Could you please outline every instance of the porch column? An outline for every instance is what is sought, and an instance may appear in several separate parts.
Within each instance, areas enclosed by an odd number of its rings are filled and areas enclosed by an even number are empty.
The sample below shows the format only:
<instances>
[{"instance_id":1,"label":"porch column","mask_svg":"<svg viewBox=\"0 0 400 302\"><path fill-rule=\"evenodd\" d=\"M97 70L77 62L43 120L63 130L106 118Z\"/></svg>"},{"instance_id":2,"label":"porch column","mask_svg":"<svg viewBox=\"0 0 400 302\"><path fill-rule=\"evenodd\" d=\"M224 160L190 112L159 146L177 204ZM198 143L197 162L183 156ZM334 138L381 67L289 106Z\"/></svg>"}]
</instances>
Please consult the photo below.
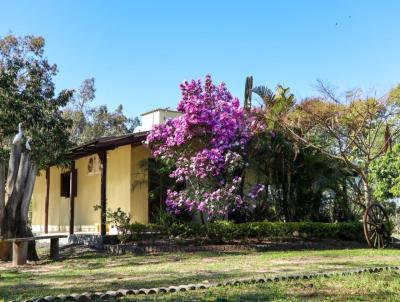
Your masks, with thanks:
<instances>
[{"instance_id":1,"label":"porch column","mask_svg":"<svg viewBox=\"0 0 400 302\"><path fill-rule=\"evenodd\" d=\"M107 172L107 152L106 150L102 150L102 151L98 153L101 163L102 167L101 168L101 235L106 235L106 212L107 208L106 197Z\"/></svg>"},{"instance_id":2,"label":"porch column","mask_svg":"<svg viewBox=\"0 0 400 302\"><path fill-rule=\"evenodd\" d=\"M48 233L48 224L49 206L49 202L50 184L50 167L48 167L47 169L46 167L45 179L46 177L46 181L45 200L45 215L44 232L47 233Z\"/></svg>"},{"instance_id":3,"label":"porch column","mask_svg":"<svg viewBox=\"0 0 400 302\"><path fill-rule=\"evenodd\" d=\"M72 160L71 164L70 179L70 214L69 229L69 233L70 235L74 234L74 202L76 189L75 188L76 183L74 178L75 178L76 175L75 170L75 160Z\"/></svg>"}]
</instances>

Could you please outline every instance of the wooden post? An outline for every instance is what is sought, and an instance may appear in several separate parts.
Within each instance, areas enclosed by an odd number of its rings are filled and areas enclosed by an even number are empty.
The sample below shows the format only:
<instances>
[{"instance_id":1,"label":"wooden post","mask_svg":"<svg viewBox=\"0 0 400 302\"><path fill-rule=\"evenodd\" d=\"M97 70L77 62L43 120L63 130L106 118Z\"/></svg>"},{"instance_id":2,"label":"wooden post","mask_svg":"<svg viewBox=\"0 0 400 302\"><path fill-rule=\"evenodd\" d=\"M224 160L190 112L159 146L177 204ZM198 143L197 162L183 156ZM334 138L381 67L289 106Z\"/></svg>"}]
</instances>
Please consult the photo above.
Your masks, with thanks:
<instances>
[{"instance_id":1,"label":"wooden post","mask_svg":"<svg viewBox=\"0 0 400 302\"><path fill-rule=\"evenodd\" d=\"M57 260L59 257L59 238L51 238L50 241L50 259L55 260Z\"/></svg>"},{"instance_id":2,"label":"wooden post","mask_svg":"<svg viewBox=\"0 0 400 302\"><path fill-rule=\"evenodd\" d=\"M107 174L107 151L104 150L98 153L102 165L101 170L101 235L106 235L106 211L107 207L106 198L106 194Z\"/></svg>"},{"instance_id":3,"label":"wooden post","mask_svg":"<svg viewBox=\"0 0 400 302\"><path fill-rule=\"evenodd\" d=\"M75 173L75 161L73 160L71 164L70 179L70 214L69 229L69 233L70 235L74 234L74 203L75 193L76 191L74 187L75 183L74 178L76 174Z\"/></svg>"},{"instance_id":4,"label":"wooden post","mask_svg":"<svg viewBox=\"0 0 400 302\"><path fill-rule=\"evenodd\" d=\"M13 266L23 265L26 264L27 260L27 242L25 241L14 241L13 244Z\"/></svg>"},{"instance_id":5,"label":"wooden post","mask_svg":"<svg viewBox=\"0 0 400 302\"><path fill-rule=\"evenodd\" d=\"M48 223L49 207L49 203L50 185L50 167L49 167L47 168L46 169L46 181L45 200L45 219L44 232L47 233L48 233Z\"/></svg>"}]
</instances>

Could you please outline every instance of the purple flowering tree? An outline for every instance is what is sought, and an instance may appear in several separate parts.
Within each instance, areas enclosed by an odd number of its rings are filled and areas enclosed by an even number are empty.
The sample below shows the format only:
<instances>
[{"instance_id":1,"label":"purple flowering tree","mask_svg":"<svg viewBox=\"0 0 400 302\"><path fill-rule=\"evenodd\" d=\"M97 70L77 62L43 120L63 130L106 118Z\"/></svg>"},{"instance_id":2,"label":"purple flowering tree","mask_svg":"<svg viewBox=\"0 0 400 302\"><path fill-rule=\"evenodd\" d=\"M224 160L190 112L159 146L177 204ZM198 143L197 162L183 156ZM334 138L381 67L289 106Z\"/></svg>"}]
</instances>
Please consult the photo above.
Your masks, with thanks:
<instances>
[{"instance_id":1,"label":"purple flowering tree","mask_svg":"<svg viewBox=\"0 0 400 302\"><path fill-rule=\"evenodd\" d=\"M184 82L180 86L182 98L178 105L177 109L182 115L163 124L155 126L147 137L147 142L152 151L154 156L159 158L173 170L170 176L178 182L185 183L185 189L178 191L168 190L166 204L168 209L178 215L182 209L194 212L206 213L208 217L224 216L231 210L246 206L246 201L241 192L242 182L241 172L245 165L244 158L246 147L251 135L251 124L249 118L240 104L238 99L232 96L223 83L217 86L213 84L211 77L207 75L203 86L201 81ZM249 197L254 198L260 192L259 188L251 192Z\"/></svg>"}]
</instances>

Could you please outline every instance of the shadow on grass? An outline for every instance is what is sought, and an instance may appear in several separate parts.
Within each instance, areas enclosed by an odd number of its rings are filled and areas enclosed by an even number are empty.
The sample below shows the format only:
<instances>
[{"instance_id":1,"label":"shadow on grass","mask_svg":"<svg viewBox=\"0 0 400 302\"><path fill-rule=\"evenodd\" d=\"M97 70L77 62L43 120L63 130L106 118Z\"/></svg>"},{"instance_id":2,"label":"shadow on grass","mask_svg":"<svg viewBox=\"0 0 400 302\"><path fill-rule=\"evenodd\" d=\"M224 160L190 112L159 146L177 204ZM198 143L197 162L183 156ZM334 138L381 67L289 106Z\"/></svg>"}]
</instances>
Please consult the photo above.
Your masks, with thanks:
<instances>
[{"instance_id":1,"label":"shadow on grass","mask_svg":"<svg viewBox=\"0 0 400 302\"><path fill-rule=\"evenodd\" d=\"M0 294L8 299L17 300L25 299L40 296L79 293L88 291L99 292L114 289L114 290L124 288L135 289L157 287L204 282L207 280L213 281L230 279L238 277L240 274L230 273L216 273L211 271L197 272L190 274L181 274L177 277L172 271L166 271L158 274L157 278L150 280L127 280L126 276L122 276L118 274L109 274L105 277L104 273L93 274L90 278L85 274L78 274L70 275L62 274L58 275L52 274L50 283L45 283L41 280L26 274L20 273L16 275L6 277L4 281L0 283ZM63 287L58 286L61 282Z\"/></svg>"},{"instance_id":2,"label":"shadow on grass","mask_svg":"<svg viewBox=\"0 0 400 302\"><path fill-rule=\"evenodd\" d=\"M253 273L246 268L242 269L235 269L227 267L227 270L220 270L212 268L201 267L204 262L195 262L210 257L217 257L231 255L257 255L256 251L228 252L197 252L173 254L169 253L161 253L156 255L134 256L129 254L116 256L77 246L64 248L61 253L62 257L61 261L57 262L48 259L40 261L38 265L20 269L8 269L0 272L0 294L10 299L24 299L39 296L78 293L89 291L100 291L115 290L121 288L128 288L133 289L203 282L207 279L211 282L241 277L251 277ZM188 259L194 260L192 272L188 266L182 268L182 272L171 269L175 262L183 261ZM336 261L332 265L341 266L342 271L355 266L354 262L347 261L343 262ZM289 271L290 261L288 256L288 262L282 266L276 265L282 273L296 273L296 269ZM266 265L264 274L268 275L273 274L274 267ZM148 271L142 270L135 275L135 267L139 267L149 266ZM160 267L151 267L158 264L171 264L160 271ZM308 267L308 271L317 271L326 268ZM228 261L243 261L243 259L228 258ZM285 256L276 253L274 259ZM242 302L247 297L238 295ZM216 264L225 260L216 259ZM254 267L255 271L262 267ZM254 276L262 274L254 272ZM376 250L370 250L373 255ZM124 267L131 268L124 271ZM306 253L300 256L307 257ZM251 301L253 296L248 296ZM258 293L253 297L257 298ZM357 251L352 253L357 255ZM319 253L328 255L329 253Z\"/></svg>"},{"instance_id":3,"label":"shadow on grass","mask_svg":"<svg viewBox=\"0 0 400 302\"><path fill-rule=\"evenodd\" d=\"M353 290L345 288L341 291L337 291L335 287L330 288L329 285L317 286L312 282L305 281L296 283L264 284L244 286L228 286L221 288L214 288L206 290L192 292L154 295L155 296L132 296L121 299L125 302L144 301L176 301L180 302L185 301L231 301L235 302L244 301L389 301L397 301L398 296L395 291L383 288L372 292L362 291L357 292ZM340 284L339 281L336 286Z\"/></svg>"}]
</instances>

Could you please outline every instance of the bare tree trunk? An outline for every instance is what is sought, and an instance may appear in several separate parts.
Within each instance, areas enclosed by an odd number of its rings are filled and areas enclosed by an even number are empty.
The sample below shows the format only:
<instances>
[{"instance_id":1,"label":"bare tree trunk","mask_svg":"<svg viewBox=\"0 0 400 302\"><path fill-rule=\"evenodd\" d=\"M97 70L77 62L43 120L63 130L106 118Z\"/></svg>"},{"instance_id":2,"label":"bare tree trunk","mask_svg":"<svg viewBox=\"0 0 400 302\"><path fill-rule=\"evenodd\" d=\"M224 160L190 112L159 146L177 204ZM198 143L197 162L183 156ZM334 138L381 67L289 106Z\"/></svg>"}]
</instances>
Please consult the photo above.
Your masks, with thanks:
<instances>
[{"instance_id":1,"label":"bare tree trunk","mask_svg":"<svg viewBox=\"0 0 400 302\"><path fill-rule=\"evenodd\" d=\"M19 123L19 132L14 138L10 152L7 180L5 182L5 164L4 160L0 159L0 236L7 238L17 237L17 235L28 236L32 236L32 232L28 226L28 216L29 206L37 171L37 165L31 165L30 147L27 141L26 146L26 150L21 153L21 140L23 136L23 129ZM0 248L0 258L7 261L11 255L11 251L10 244L1 243ZM30 244L31 255L30 258L37 261L37 257L34 245Z\"/></svg>"},{"instance_id":2,"label":"bare tree trunk","mask_svg":"<svg viewBox=\"0 0 400 302\"><path fill-rule=\"evenodd\" d=\"M6 187L7 199L9 199L11 195L14 188L15 182L17 177L17 173L19 168L21 153L21 149L20 145L14 143L11 147L10 154L8 170L8 174Z\"/></svg>"},{"instance_id":3,"label":"bare tree trunk","mask_svg":"<svg viewBox=\"0 0 400 302\"><path fill-rule=\"evenodd\" d=\"M364 192L363 190L364 199L364 203L367 208L371 203L372 201L371 190L369 185L368 176L368 170L367 170L360 173L361 179L363 186Z\"/></svg>"},{"instance_id":4,"label":"bare tree trunk","mask_svg":"<svg viewBox=\"0 0 400 302\"><path fill-rule=\"evenodd\" d=\"M287 179L287 183L286 202L287 210L286 212L290 217L287 218L287 220L292 221L295 215L294 211L294 207L291 206L292 203L291 198L291 193L292 187L291 189L292 175L291 171L290 162L288 166Z\"/></svg>"},{"instance_id":5,"label":"bare tree trunk","mask_svg":"<svg viewBox=\"0 0 400 302\"><path fill-rule=\"evenodd\" d=\"M5 236L4 231L5 231L3 227L4 219L6 214L5 211L5 164L4 160L0 159L0 236ZM10 244L6 243L0 243L0 260L8 260L10 252Z\"/></svg>"},{"instance_id":6,"label":"bare tree trunk","mask_svg":"<svg viewBox=\"0 0 400 302\"><path fill-rule=\"evenodd\" d=\"M36 164L32 164L29 170L29 172L27 178L26 183L21 202L21 222L28 225L29 202L30 203L32 195L38 168Z\"/></svg>"},{"instance_id":7,"label":"bare tree trunk","mask_svg":"<svg viewBox=\"0 0 400 302\"><path fill-rule=\"evenodd\" d=\"M369 185L368 174L368 168L365 168L363 172L361 173L360 174L362 180L364 191L364 202L366 207L368 207L372 202L372 194L371 189Z\"/></svg>"},{"instance_id":8,"label":"bare tree trunk","mask_svg":"<svg viewBox=\"0 0 400 302\"><path fill-rule=\"evenodd\" d=\"M8 173L7 180L5 184L5 168L4 161L0 161L0 235L6 238L18 237L33 237L32 232L28 225L28 219L29 205L31 198L38 168L36 164L31 164L31 157L29 151L21 153L21 148L19 144L13 144L11 148ZM0 247L0 258L3 260L10 260L11 252L10 244L2 244ZM28 244L28 260L38 260L34 241Z\"/></svg>"},{"instance_id":9,"label":"bare tree trunk","mask_svg":"<svg viewBox=\"0 0 400 302\"><path fill-rule=\"evenodd\" d=\"M344 178L341 183L341 192L342 190L339 206L338 214L336 218L339 222L345 221L349 220L350 217L348 195L347 185L346 178Z\"/></svg>"},{"instance_id":10,"label":"bare tree trunk","mask_svg":"<svg viewBox=\"0 0 400 302\"><path fill-rule=\"evenodd\" d=\"M20 204L19 211L19 217L17 217L17 235L21 237L33 237L32 230L29 228L28 223L29 206L31 199L38 168L36 164L31 164L29 170L26 180L25 186ZM27 256L28 260L33 261L37 261L39 260L38 256L36 252L35 241L28 241L28 252Z\"/></svg>"},{"instance_id":11,"label":"bare tree trunk","mask_svg":"<svg viewBox=\"0 0 400 302\"><path fill-rule=\"evenodd\" d=\"M368 181L367 181L363 179L364 193L364 199L366 207L369 207L367 206L371 205L372 201L371 189L370 189Z\"/></svg>"},{"instance_id":12,"label":"bare tree trunk","mask_svg":"<svg viewBox=\"0 0 400 302\"><path fill-rule=\"evenodd\" d=\"M1 225L5 216L5 164L4 160L0 158L0 237L2 234L2 225Z\"/></svg>"},{"instance_id":13,"label":"bare tree trunk","mask_svg":"<svg viewBox=\"0 0 400 302\"><path fill-rule=\"evenodd\" d=\"M27 260L32 261L39 261L39 258L36 249L36 242L34 241L29 241L28 244L27 256ZM27 228L25 237L33 237L33 233L32 233L31 229Z\"/></svg>"},{"instance_id":14,"label":"bare tree trunk","mask_svg":"<svg viewBox=\"0 0 400 302\"><path fill-rule=\"evenodd\" d=\"M8 200L6 206L7 215L6 220L8 220L11 225L15 223L17 210L20 205L21 199L23 195L27 176L29 168L30 159L30 155L26 153L22 153L20 157L20 162L17 176L15 182L14 187Z\"/></svg>"}]
</instances>

